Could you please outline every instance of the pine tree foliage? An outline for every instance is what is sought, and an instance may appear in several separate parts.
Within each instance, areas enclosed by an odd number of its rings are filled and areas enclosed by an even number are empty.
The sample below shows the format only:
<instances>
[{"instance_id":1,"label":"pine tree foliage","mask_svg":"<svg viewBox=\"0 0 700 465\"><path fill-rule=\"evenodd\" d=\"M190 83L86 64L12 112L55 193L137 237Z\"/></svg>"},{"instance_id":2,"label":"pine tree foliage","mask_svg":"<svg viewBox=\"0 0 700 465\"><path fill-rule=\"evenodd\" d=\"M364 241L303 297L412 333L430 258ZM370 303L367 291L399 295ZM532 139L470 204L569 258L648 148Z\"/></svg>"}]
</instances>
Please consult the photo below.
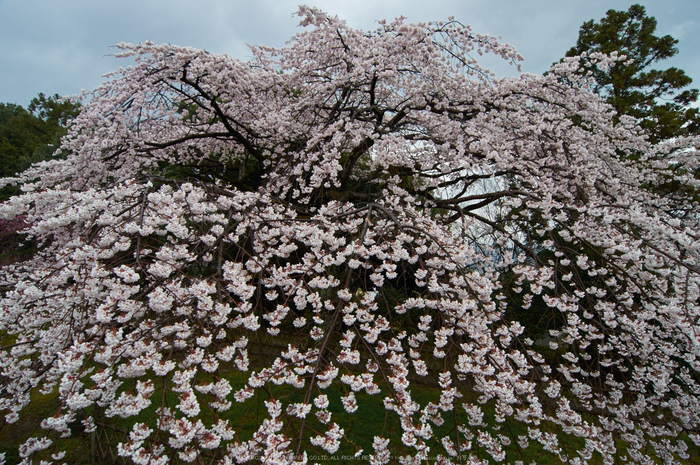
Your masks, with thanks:
<instances>
[{"instance_id":1,"label":"pine tree foliage","mask_svg":"<svg viewBox=\"0 0 700 465\"><path fill-rule=\"evenodd\" d=\"M621 60L611 67L602 70L594 61L584 60L582 70L590 72L595 82L594 91L605 97L619 115L628 115L639 119L641 125L649 134L653 142L682 135L695 134L700 130L700 114L698 109L689 105L698 101L698 89L687 89L693 81L684 71L674 67L662 70L652 68L657 63L676 55L678 40L669 35L660 37L655 35L657 24L656 18L647 16L644 6L635 3L626 11L609 10L606 17L597 22L590 20L581 26L576 46L571 48L565 55L569 57L595 52L625 56L627 60Z\"/></svg>"}]
</instances>

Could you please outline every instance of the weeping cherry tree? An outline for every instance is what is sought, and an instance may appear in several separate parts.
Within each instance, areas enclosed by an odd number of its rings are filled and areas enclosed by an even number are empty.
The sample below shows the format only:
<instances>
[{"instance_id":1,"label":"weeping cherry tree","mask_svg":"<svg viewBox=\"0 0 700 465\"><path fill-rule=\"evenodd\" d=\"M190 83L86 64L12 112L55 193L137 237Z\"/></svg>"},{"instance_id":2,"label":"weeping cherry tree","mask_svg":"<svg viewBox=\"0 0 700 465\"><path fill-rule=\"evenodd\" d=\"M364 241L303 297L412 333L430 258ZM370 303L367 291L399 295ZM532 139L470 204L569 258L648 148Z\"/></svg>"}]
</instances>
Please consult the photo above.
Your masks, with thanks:
<instances>
[{"instance_id":1,"label":"weeping cherry tree","mask_svg":"<svg viewBox=\"0 0 700 465\"><path fill-rule=\"evenodd\" d=\"M40 246L33 259L5 266L1 278L0 412L5 429L17 424L34 402L55 399L41 422L42 433L28 438L18 450L25 463L61 463L67 437L95 435L105 428L124 432L113 445L115 457L138 464L195 463L306 464L340 452L374 464L530 462L529 450L561 462L681 463L700 441L700 209L693 196L660 195L669 179L689 190L698 189L696 139L683 137L652 145L629 116L616 125L611 107L590 90L594 81L578 73L581 57L568 57L545 74L497 78L473 57L492 53L516 65L520 58L515 49L454 20L436 23L380 22L376 31L361 31L310 7L298 11L305 29L284 48L253 47L250 61L172 45L120 44L121 54L136 60L88 95L61 146L67 157L43 162L3 184L22 184L22 193L0 205L2 219L25 216L26 234ZM614 64L617 58L591 54L599 69ZM362 418L379 410L381 421L363 427Z\"/></svg>"}]
</instances>

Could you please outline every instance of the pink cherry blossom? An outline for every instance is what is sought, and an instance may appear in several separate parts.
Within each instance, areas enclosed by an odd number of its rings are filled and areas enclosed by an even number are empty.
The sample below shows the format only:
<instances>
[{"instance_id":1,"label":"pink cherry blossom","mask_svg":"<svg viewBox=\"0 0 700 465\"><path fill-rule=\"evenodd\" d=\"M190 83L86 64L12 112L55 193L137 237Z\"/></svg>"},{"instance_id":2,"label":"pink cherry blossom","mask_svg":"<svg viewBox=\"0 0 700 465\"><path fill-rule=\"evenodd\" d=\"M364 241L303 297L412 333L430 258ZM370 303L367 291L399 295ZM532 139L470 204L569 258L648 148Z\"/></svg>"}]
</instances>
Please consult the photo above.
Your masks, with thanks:
<instances>
[{"instance_id":1,"label":"pink cherry blossom","mask_svg":"<svg viewBox=\"0 0 700 465\"><path fill-rule=\"evenodd\" d=\"M200 462L289 464L311 462L311 456L364 448L345 419L382 405L395 428L373 437L369 463L479 463L520 461L517 451L534 444L557 460L573 462L676 463L688 456L688 444L700 445L700 230L697 138L680 138L653 146L629 117L615 124L611 108L589 90L590 82L578 73L580 57L567 58L545 74L498 78L473 57L491 53L517 65L521 58L513 47L456 21L410 24L401 18L364 32L311 7L299 8L303 29L284 48L252 47L250 61L174 45L119 44L119 54L136 60L89 94L61 147L69 156L38 164L2 184L22 182L22 193L0 205L0 219L19 221L40 249L32 259L3 267L0 323L6 343L0 350L0 413L8 424L20 422L27 407L53 392L59 402L41 423L45 436L28 438L19 451L27 463L48 448L53 461L61 463L61 437L127 424L131 429L115 439L114 452L136 463ZM256 411L254 428L231 411ZM600 66L614 66L618 58L593 54Z\"/></svg>"}]
</instances>

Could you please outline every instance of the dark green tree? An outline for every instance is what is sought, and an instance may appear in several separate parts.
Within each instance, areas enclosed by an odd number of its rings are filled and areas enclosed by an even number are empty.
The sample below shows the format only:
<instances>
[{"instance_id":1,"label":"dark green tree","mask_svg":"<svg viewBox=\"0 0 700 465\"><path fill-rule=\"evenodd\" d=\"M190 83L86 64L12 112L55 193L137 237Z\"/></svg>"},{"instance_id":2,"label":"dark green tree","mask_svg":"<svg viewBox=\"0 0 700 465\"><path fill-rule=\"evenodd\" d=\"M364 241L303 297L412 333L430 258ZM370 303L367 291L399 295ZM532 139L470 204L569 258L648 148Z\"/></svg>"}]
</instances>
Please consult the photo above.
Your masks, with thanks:
<instances>
[{"instance_id":1,"label":"dark green tree","mask_svg":"<svg viewBox=\"0 0 700 465\"><path fill-rule=\"evenodd\" d=\"M678 40L669 35L660 37L655 34L657 23L656 18L647 16L644 6L635 3L626 11L609 10L606 17L597 22L590 20L581 26L576 46L569 50L565 56L574 56L594 52L609 54L616 52L627 57L627 61L620 61L608 69L601 69L590 61L584 61L582 72L591 72L595 82L594 90L606 99L615 108L618 116L627 115L638 118L641 126L647 131L652 143L682 135L700 133L700 114L697 108L690 108L690 104L698 100L698 90L687 88L693 81L684 71L674 67L663 70L651 68L655 63L676 56Z\"/></svg>"},{"instance_id":2,"label":"dark green tree","mask_svg":"<svg viewBox=\"0 0 700 465\"><path fill-rule=\"evenodd\" d=\"M19 105L6 103L0 103L0 177L10 177L28 168L31 164L60 155L56 153L61 137L66 134L66 125L79 112L80 104L70 100L64 99L57 95L48 97L41 93L32 100L26 109ZM9 186L0 191L0 199L6 199L9 195L17 192L17 188Z\"/></svg>"}]
</instances>

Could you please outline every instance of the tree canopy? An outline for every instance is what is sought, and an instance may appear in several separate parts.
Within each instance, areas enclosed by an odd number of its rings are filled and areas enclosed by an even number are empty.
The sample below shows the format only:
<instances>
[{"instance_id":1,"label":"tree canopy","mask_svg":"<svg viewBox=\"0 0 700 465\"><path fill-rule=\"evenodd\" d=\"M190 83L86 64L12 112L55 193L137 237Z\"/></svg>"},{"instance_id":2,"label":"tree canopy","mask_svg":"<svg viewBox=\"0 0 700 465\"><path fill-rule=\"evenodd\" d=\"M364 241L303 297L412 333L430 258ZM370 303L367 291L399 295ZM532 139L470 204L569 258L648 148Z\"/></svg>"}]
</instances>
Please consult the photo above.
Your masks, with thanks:
<instances>
[{"instance_id":1,"label":"tree canopy","mask_svg":"<svg viewBox=\"0 0 700 465\"><path fill-rule=\"evenodd\" d=\"M620 115L628 115L640 119L640 123L654 141L690 134L697 134L700 130L700 114L698 109L688 106L698 100L698 89L687 89L693 81L684 71L674 67L663 70L651 68L657 63L678 54L678 40L669 35L660 37L655 35L657 23L656 18L647 16L644 6L635 3L626 11L609 10L606 17L597 22L590 20L581 26L577 43L565 55L570 57L595 52L625 56L627 60L621 60L610 66L600 67L595 61L583 60L582 71L590 72L595 82L594 91L602 95Z\"/></svg>"},{"instance_id":2,"label":"tree canopy","mask_svg":"<svg viewBox=\"0 0 700 465\"><path fill-rule=\"evenodd\" d=\"M11 177L25 170L33 163L48 159L55 155L61 138L66 132L66 125L78 112L79 104L70 100L61 98L57 95L47 98L44 94L40 94L31 101L27 109L15 104L0 103L0 177ZM5 189L0 194L0 198L7 198L8 194L19 193L19 189Z\"/></svg>"},{"instance_id":3,"label":"tree canopy","mask_svg":"<svg viewBox=\"0 0 700 465\"><path fill-rule=\"evenodd\" d=\"M122 54L137 59L92 93L61 144L68 157L39 163L9 182L24 182L23 193L0 205L3 219L26 215L27 231L42 246L35 259L2 269L0 408L7 424L16 423L41 396L58 396L58 405L42 422L45 435L28 439L18 452L25 458L62 461L62 437L126 429L115 451L134 462L314 463L319 456L341 452L375 463L526 461L527 449L573 464L624 459L632 463L679 462L700 439L700 240L696 200L659 195L653 187L671 177L695 190L699 181L675 167L696 165L698 139L682 137L652 145L630 120L615 124L610 107L578 72L583 61L603 68L617 66L616 58L594 53L565 59L544 76L494 77L471 56L491 52L515 63L521 58L513 48L456 21L422 24L383 21L375 31L360 31L313 8L300 8L303 30L285 48L253 47L249 62L173 45L121 44ZM546 309L550 323L546 335L534 335L521 315L534 306ZM352 428L378 408L385 411L374 424Z\"/></svg>"}]
</instances>

